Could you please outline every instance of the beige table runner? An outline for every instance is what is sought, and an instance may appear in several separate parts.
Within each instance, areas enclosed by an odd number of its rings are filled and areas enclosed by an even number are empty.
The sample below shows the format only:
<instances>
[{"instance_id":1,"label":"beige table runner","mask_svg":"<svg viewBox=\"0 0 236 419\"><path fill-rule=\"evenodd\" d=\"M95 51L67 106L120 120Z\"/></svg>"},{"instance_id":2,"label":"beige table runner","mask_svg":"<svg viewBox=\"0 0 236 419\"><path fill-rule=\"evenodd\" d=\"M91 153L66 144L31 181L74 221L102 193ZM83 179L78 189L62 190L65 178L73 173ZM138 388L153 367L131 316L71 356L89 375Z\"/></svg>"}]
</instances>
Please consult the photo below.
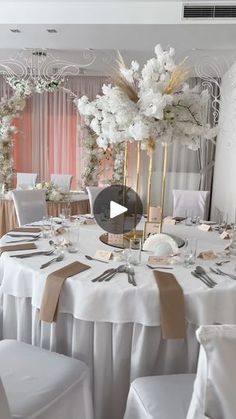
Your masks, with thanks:
<instances>
[{"instance_id":1,"label":"beige table runner","mask_svg":"<svg viewBox=\"0 0 236 419\"><path fill-rule=\"evenodd\" d=\"M182 289L173 274L166 272L162 272L155 269L154 274L159 289L160 295L161 323L162 335L164 339L178 339L185 338L186 333L185 324L185 317L184 298Z\"/></svg>"},{"instance_id":2,"label":"beige table runner","mask_svg":"<svg viewBox=\"0 0 236 419\"><path fill-rule=\"evenodd\" d=\"M51 322L56 321L56 317L58 304L60 295L61 289L65 280L69 277L73 276L90 268L90 266L77 261L72 263L56 271L55 271L48 275L45 286L41 304L40 313L40 319L47 322Z\"/></svg>"},{"instance_id":3,"label":"beige table runner","mask_svg":"<svg viewBox=\"0 0 236 419\"><path fill-rule=\"evenodd\" d=\"M6 245L0 246L0 253L1 253L9 251L15 251L28 250L37 249L37 245L36 247L35 243L26 243L24 244L18 244Z\"/></svg>"}]
</instances>

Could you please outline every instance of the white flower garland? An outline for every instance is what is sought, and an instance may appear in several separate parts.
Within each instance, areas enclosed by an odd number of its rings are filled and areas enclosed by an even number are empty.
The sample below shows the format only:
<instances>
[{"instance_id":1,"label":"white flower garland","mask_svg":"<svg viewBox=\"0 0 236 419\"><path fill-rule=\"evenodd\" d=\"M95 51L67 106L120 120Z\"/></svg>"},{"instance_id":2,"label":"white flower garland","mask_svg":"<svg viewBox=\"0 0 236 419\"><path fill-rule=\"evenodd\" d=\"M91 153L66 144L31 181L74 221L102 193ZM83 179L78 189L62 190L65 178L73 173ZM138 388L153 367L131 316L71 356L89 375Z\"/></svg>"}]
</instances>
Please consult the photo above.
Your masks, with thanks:
<instances>
[{"instance_id":1,"label":"white flower garland","mask_svg":"<svg viewBox=\"0 0 236 419\"><path fill-rule=\"evenodd\" d=\"M8 189L11 185L13 179L14 173L14 161L12 157L12 153L13 145L12 135L16 132L16 127L12 123L13 118L17 116L18 112L22 111L25 105L25 101L23 97L16 93L10 98L3 98L0 103L0 184L5 186L3 188Z\"/></svg>"},{"instance_id":2,"label":"white flower garland","mask_svg":"<svg viewBox=\"0 0 236 419\"><path fill-rule=\"evenodd\" d=\"M22 79L15 77L6 78L7 83L11 86L14 92L13 96L9 98L2 98L0 104L0 183L5 189L9 189L12 184L15 171L14 168L14 161L12 157L13 143L12 135L16 132L16 128L12 123L13 118L17 116L19 112L23 111L25 104L25 98L31 95L35 92L42 93L45 91L52 92L56 90L63 83L63 79L57 80L45 80L41 78L37 80L34 84L28 80Z\"/></svg>"}]
</instances>

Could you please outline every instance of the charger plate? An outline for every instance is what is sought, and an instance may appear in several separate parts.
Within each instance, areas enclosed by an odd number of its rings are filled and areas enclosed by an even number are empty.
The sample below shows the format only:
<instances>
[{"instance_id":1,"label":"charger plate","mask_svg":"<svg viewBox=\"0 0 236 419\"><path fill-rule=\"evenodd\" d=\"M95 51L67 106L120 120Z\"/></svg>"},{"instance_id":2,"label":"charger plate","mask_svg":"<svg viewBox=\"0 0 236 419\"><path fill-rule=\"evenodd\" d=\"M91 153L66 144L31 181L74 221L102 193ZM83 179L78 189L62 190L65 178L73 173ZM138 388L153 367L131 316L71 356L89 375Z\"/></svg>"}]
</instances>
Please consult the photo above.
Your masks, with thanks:
<instances>
[{"instance_id":1,"label":"charger plate","mask_svg":"<svg viewBox=\"0 0 236 419\"><path fill-rule=\"evenodd\" d=\"M102 234L99 238L101 242L109 246L122 249L129 248L130 246L130 239L133 239L133 234L135 233L131 232L124 235L123 245L111 244L108 241L108 233L106 233ZM168 234L177 244L178 248L180 248L184 246L185 245L185 241L180 237L175 235ZM142 238L143 236L143 230L137 230L136 233L136 238Z\"/></svg>"}]
</instances>

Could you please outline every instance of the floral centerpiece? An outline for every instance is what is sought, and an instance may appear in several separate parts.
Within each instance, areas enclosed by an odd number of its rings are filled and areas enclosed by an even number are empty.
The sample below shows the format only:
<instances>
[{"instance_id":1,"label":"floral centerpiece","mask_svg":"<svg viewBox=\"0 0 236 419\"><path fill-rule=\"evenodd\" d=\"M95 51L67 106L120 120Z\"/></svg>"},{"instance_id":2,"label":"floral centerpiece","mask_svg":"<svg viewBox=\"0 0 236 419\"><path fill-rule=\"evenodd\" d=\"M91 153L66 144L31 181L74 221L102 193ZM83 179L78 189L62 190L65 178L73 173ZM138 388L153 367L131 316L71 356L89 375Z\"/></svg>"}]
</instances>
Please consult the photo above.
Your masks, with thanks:
<instances>
[{"instance_id":1,"label":"floral centerpiece","mask_svg":"<svg viewBox=\"0 0 236 419\"><path fill-rule=\"evenodd\" d=\"M185 81L189 75L189 70L184 62L176 66L174 59L175 52L172 47L165 52L159 44L155 48L155 57L148 60L141 70L138 62L132 61L130 68L126 68L121 56L119 60L119 72L114 81L114 85L103 85L102 94L97 96L95 100L90 102L86 96L82 96L77 102L78 109L85 118L85 122L96 133L98 145L105 149L112 143L130 142L141 141L142 148L147 148L150 140L159 141L163 144L179 141L194 151L200 147L200 135L212 141L216 134L216 129L206 124L202 110L210 98L207 90L199 92L197 87L192 89Z\"/></svg>"},{"instance_id":2,"label":"floral centerpiece","mask_svg":"<svg viewBox=\"0 0 236 419\"><path fill-rule=\"evenodd\" d=\"M54 183L50 182L44 182L40 183L37 183L35 187L37 189L41 189L45 191L46 199L46 201L59 201L64 199L64 195L60 190Z\"/></svg>"}]
</instances>

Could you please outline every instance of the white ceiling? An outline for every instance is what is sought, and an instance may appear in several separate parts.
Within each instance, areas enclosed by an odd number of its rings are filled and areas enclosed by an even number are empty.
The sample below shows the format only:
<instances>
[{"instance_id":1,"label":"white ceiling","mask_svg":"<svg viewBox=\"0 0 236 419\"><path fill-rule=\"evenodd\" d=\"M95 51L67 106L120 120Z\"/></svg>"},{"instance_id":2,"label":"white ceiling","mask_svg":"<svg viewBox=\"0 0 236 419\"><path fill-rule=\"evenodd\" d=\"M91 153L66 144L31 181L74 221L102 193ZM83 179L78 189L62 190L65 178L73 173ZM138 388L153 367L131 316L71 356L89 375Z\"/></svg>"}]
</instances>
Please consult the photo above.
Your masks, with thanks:
<instances>
[{"instance_id":1,"label":"white ceiling","mask_svg":"<svg viewBox=\"0 0 236 419\"><path fill-rule=\"evenodd\" d=\"M79 63L81 56L77 51L87 49L93 49L97 58L93 64L90 73L99 74L105 73L107 65L117 49L121 51L128 64L132 59L136 59L142 63L148 58L152 56L154 47L157 43L161 43L164 47L171 45L175 47L178 60L190 55L190 62L197 65L202 58L211 57L215 61L224 62L224 68L236 58L236 20L215 22L183 22L178 18L178 22L174 23L172 12L174 3L183 3L181 0L155 0L151 2L139 1L140 6L139 13L139 23L135 24L132 20L132 13L129 17L131 23L93 24L93 9L87 8L89 18L91 14L91 23L58 24L55 19L56 13L48 14L48 10L41 6L43 18L47 17L47 24L34 12L34 5L38 4L35 11L39 11L38 6L47 3L53 5L51 0L28 0L28 4L21 0L14 0L14 5L18 4L20 10L22 3L23 14L18 18L17 8L15 6L15 14L10 7L11 1L0 0L1 5L0 24L0 56L14 57L15 51L24 48L44 48L52 50L55 56L65 57ZM166 21L153 24L140 23L142 8L153 3L160 4L160 12L163 13L163 7ZM138 4L137 0L126 0L122 2L118 0L93 0L93 3L116 3L120 5L120 10L125 14L127 10L127 3ZM74 0L67 3L68 5L74 3L88 5L90 1L85 4L84 0ZM55 34L49 34L46 28L54 28L59 32ZM25 8L27 4L32 6L28 15ZM12 33L10 29L18 28L21 33ZM27 23L22 22L22 15L27 16ZM57 0L62 6L66 5L65 0ZM236 1L219 0L219 2L236 3ZM181 13L182 4L175 10ZM209 3L209 1L192 0L196 2ZM112 14L112 7L108 13ZM55 10L59 11L59 5ZM160 18L158 12L156 18ZM129 12L133 11L131 6Z\"/></svg>"}]
</instances>

